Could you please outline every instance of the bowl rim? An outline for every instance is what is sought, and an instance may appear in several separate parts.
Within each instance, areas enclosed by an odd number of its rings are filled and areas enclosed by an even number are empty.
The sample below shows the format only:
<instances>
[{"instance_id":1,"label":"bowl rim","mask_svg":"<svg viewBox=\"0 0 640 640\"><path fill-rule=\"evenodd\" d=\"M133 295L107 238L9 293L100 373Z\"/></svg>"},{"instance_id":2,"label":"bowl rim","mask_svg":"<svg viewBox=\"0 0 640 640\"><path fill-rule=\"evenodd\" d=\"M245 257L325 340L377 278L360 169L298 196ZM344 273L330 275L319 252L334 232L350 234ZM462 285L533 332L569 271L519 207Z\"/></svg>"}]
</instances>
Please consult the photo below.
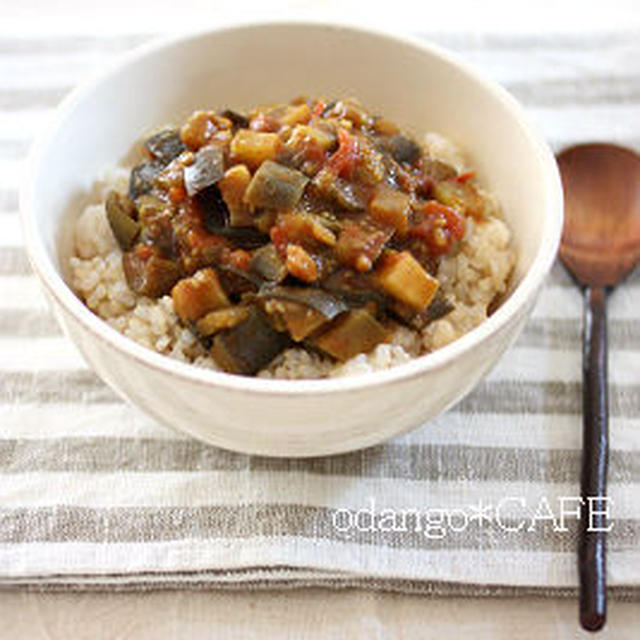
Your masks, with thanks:
<instances>
[{"instance_id":1,"label":"bowl rim","mask_svg":"<svg viewBox=\"0 0 640 640\"><path fill-rule=\"evenodd\" d=\"M531 123L523 108L501 85L485 76L455 53L423 39L370 26L360 26L340 21L304 19L276 20L261 19L233 22L154 39L122 54L71 91L60 103L48 125L32 145L26 162L19 197L19 207L29 260L42 285L61 307L95 337L115 350L149 368L184 379L197 385L221 387L231 392L251 392L260 395L296 396L333 394L391 385L422 375L425 371L438 369L475 348L491 335L509 324L522 311L541 285L550 269L558 250L563 222L563 198L561 181L554 156L546 142ZM183 362L143 346L122 334L92 312L75 294L49 256L31 211L34 207L36 179L46 149L75 107L99 85L136 61L181 44L222 33L260 28L306 28L310 27L362 34L419 50L457 69L500 101L528 139L543 171L546 202L542 239L531 264L519 283L493 314L474 329L439 349L388 369L337 378L289 380L259 378L225 373Z\"/></svg>"}]
</instances>

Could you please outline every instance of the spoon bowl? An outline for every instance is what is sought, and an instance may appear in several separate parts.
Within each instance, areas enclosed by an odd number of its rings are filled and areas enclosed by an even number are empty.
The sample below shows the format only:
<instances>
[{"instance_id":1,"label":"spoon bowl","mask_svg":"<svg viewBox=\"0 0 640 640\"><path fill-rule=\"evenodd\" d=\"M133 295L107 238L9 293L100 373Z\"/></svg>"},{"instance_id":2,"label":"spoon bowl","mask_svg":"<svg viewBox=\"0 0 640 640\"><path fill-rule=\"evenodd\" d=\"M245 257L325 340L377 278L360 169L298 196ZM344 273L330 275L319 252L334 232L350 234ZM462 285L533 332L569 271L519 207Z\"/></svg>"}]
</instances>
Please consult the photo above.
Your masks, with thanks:
<instances>
[{"instance_id":1,"label":"spoon bowl","mask_svg":"<svg viewBox=\"0 0 640 640\"><path fill-rule=\"evenodd\" d=\"M565 219L560 251L561 259L580 284L594 286L614 286L632 270L640 257L640 156L631 150L610 144L596 143L571 147L560 154L558 159L565 195Z\"/></svg>"}]
</instances>

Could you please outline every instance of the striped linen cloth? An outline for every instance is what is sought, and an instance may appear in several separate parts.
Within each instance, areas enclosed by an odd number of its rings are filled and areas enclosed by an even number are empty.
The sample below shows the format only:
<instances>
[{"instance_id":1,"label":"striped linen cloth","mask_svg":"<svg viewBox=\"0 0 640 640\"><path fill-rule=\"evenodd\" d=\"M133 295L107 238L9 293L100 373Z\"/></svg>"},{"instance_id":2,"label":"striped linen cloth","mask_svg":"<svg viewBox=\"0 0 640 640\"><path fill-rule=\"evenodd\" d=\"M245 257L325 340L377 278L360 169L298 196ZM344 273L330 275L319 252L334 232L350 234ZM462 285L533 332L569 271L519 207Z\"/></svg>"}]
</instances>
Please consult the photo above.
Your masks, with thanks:
<instances>
[{"instance_id":1,"label":"striped linen cloth","mask_svg":"<svg viewBox=\"0 0 640 640\"><path fill-rule=\"evenodd\" d=\"M0 47L0 585L66 589L179 587L359 586L428 593L497 594L571 594L576 591L576 518L560 519L561 498L568 512L578 491L581 432L581 295L558 264L521 338L479 388L451 410L429 424L387 444L347 455L307 460L276 460L235 454L202 444L161 426L123 402L88 369L47 310L22 248L17 196L21 165L31 140L59 101L76 82L117 54L150 36L1 37ZM582 140L607 139L640 148L640 32L615 32L585 36L418 34L456 50L501 82L519 98L555 148ZM611 464L610 483L609 585L618 597L638 597L640 590L640 276L637 272L610 297Z\"/></svg>"}]
</instances>

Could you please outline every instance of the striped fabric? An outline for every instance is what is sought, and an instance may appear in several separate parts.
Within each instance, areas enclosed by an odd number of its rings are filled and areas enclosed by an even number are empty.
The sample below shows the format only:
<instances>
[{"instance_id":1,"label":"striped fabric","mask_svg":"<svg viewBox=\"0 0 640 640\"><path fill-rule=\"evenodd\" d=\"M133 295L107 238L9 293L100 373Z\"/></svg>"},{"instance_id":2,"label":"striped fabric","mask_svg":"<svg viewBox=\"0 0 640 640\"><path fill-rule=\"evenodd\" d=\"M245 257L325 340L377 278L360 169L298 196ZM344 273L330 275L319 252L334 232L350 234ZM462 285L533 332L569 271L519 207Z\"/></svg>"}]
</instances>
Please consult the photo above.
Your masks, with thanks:
<instances>
[{"instance_id":1,"label":"striped fabric","mask_svg":"<svg viewBox=\"0 0 640 640\"><path fill-rule=\"evenodd\" d=\"M162 427L124 403L87 368L46 309L22 247L17 198L21 165L30 143L63 95L90 71L149 36L0 38L0 585L66 589L94 588L356 586L428 593L500 594L574 594L576 522L572 515L560 520L562 497L568 512L578 491L581 420L581 295L558 264L521 338L482 385L457 406L428 425L387 444L352 454L309 460L279 460L245 456L210 447ZM512 90L556 148L582 140L612 140L640 148L640 32L616 32L591 38L419 33L459 52ZM610 479L612 530L609 536L609 585L618 597L638 597L640 590L640 276L637 271L610 299L611 462Z\"/></svg>"}]
</instances>

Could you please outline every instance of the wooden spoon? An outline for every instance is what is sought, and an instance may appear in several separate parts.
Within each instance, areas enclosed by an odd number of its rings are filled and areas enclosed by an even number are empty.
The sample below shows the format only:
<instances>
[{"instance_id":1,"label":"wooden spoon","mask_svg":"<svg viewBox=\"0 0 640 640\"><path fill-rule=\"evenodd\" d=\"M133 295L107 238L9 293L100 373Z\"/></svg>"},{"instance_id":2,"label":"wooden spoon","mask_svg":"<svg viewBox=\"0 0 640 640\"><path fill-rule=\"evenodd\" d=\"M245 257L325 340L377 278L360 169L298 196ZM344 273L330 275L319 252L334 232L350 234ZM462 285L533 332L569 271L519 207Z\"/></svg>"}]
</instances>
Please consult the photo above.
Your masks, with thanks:
<instances>
[{"instance_id":1,"label":"wooden spoon","mask_svg":"<svg viewBox=\"0 0 640 640\"><path fill-rule=\"evenodd\" d=\"M608 454L608 419L606 314L607 292L631 272L640 258L640 156L630 150L609 144L584 144L565 149L557 158L563 182L565 201L565 221L560 250L561 260L583 289L585 300L583 344L583 447L581 485L582 506L578 558L580 593L580 621L583 628L594 631L602 628L606 619L605 535L606 521L602 500L606 493Z\"/></svg>"}]
</instances>

